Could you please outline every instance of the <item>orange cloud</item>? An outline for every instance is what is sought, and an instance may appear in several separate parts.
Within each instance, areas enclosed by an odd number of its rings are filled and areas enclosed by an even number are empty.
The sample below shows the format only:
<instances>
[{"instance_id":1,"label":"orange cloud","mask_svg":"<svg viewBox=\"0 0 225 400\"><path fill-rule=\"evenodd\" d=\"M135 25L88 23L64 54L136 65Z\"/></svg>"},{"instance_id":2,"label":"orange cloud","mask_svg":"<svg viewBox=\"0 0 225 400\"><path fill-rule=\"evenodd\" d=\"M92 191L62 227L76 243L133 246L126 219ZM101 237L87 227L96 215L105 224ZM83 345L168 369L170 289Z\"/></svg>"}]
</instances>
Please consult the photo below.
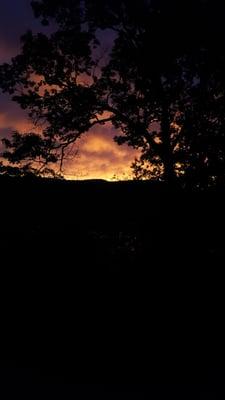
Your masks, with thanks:
<instances>
[{"instance_id":1,"label":"orange cloud","mask_svg":"<svg viewBox=\"0 0 225 400\"><path fill-rule=\"evenodd\" d=\"M83 135L80 140L73 146L78 149L78 156L72 156L77 151L71 152L69 159L65 160L64 167L65 179L104 179L111 180L116 177L118 179L126 179L131 178L131 171L130 167L138 153L137 151L126 145L120 146L112 140L117 133L110 123L93 127L91 131ZM33 124L27 118L25 113L21 112L19 108L16 104L9 102L7 107L1 113L0 109L0 134L1 138L8 136L14 129L24 133L33 130Z\"/></svg>"},{"instance_id":2,"label":"orange cloud","mask_svg":"<svg viewBox=\"0 0 225 400\"><path fill-rule=\"evenodd\" d=\"M65 175L67 179L77 179L75 178L84 179L104 179L111 180L115 178L120 179L126 179L131 178L131 171L130 167L135 157L139 154L137 151L126 145L120 146L112 140L117 132L108 124L105 126L96 126L79 141L78 146L78 156L73 159L65 163Z\"/></svg>"}]
</instances>

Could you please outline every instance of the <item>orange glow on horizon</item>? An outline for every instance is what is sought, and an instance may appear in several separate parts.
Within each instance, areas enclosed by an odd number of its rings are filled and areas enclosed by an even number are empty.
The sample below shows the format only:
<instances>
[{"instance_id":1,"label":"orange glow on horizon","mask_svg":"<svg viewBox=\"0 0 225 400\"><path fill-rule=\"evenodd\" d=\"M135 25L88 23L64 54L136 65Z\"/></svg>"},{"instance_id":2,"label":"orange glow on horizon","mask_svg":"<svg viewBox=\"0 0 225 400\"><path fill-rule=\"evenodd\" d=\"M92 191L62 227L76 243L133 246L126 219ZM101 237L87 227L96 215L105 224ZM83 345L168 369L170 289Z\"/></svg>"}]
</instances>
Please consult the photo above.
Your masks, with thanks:
<instances>
[{"instance_id":1,"label":"orange glow on horizon","mask_svg":"<svg viewBox=\"0 0 225 400\"><path fill-rule=\"evenodd\" d=\"M131 179L131 165L135 158L140 153L126 145L120 146L112 140L115 134L115 130L110 126L97 126L81 138L78 144L78 156L71 160L65 163L65 179L98 179L113 180L117 179L120 180Z\"/></svg>"},{"instance_id":2,"label":"orange glow on horizon","mask_svg":"<svg viewBox=\"0 0 225 400\"><path fill-rule=\"evenodd\" d=\"M64 175L66 179L104 179L108 180L123 179L127 179L131 178L131 165L135 158L139 153L135 150L125 145L120 146L112 140L117 133L109 121L103 125L96 124L90 131L82 136L74 146L78 151L78 155L74 157L70 156L64 163ZM31 132L41 132L41 128L35 127L32 122L28 120L27 116L25 111L21 110L18 104L9 100L7 96L3 98L3 107L0 111L0 150L1 148L1 139L7 136L9 138L13 131L18 131L22 133ZM106 112L98 116L99 120L110 118L111 113ZM44 85L40 89L40 93L45 89L53 89L53 86ZM44 77L38 76L33 76L35 81L38 82Z\"/></svg>"},{"instance_id":3,"label":"orange glow on horizon","mask_svg":"<svg viewBox=\"0 0 225 400\"><path fill-rule=\"evenodd\" d=\"M78 155L71 155L64 163L64 173L65 179L94 179L117 180L132 179L130 166L139 153L137 151L126 145L119 146L113 139L116 133L117 133L109 121L104 125L96 125L87 133L82 136L74 145L75 150L78 149ZM9 132L8 137L13 130L17 130L20 132L38 131L33 126L32 122L30 121L20 112L19 107L16 106L15 110L10 108L5 112L0 113L0 132L1 138L7 136L5 132ZM105 115L100 118L107 118L107 116Z\"/></svg>"}]
</instances>

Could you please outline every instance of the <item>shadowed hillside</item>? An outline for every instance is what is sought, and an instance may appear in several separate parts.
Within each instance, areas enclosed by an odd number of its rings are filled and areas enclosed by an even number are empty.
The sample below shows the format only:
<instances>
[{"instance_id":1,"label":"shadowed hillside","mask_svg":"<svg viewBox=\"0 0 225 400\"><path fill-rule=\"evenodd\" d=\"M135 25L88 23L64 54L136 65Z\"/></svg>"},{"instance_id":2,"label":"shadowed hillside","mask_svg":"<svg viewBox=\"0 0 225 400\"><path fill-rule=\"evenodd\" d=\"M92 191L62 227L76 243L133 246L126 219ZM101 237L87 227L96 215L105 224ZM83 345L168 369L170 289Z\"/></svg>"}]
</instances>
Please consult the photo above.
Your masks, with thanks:
<instances>
[{"instance_id":1,"label":"shadowed hillside","mask_svg":"<svg viewBox=\"0 0 225 400\"><path fill-rule=\"evenodd\" d=\"M223 229L225 216L223 207L225 194L222 190L203 192L188 192L177 188L172 189L163 184L146 182L119 182L111 183L104 181L62 181L30 179L1 179L1 248L2 253L17 257L17 261L31 268L34 261L28 257L27 249L33 249L33 254L40 267L51 268L56 262L76 272L95 269L124 271L128 269L151 271L153 260L159 262L170 261L181 268L189 261L193 265L204 266L205 260L217 263L224 258L224 240ZM10 249L14 249L13 255Z\"/></svg>"},{"instance_id":2,"label":"shadowed hillside","mask_svg":"<svg viewBox=\"0 0 225 400\"><path fill-rule=\"evenodd\" d=\"M224 205L225 195L224 191L190 192L148 182L116 182L92 181L76 182L28 179L1 179L1 275L3 304L2 317L4 324L3 352L6 358L20 360L19 365L40 367L44 375L67 376L81 383L82 377L108 376L109 372L121 377L125 369L131 378L134 373L138 381L147 382L161 376L167 379L184 375L180 366L185 365L193 375L193 364L188 364L183 353L195 352L201 345L203 353L200 363L208 362L210 349L205 353L205 340L201 333L205 328L205 321L215 317L218 307L213 308L212 303L218 296L223 295L224 241ZM157 346L153 346L150 357L157 356L146 368L137 360L151 350L148 346L157 342L164 360L163 373ZM166 333L168 339L164 340L165 330L161 324L178 328L188 339L183 348L182 335L174 336L170 330ZM156 320L152 334L156 337L149 342L149 323ZM138 346L133 347L132 334L140 329L137 335ZM173 367L175 352L181 361ZM200 370L195 360L196 377ZM177 347L175 351L172 344L173 340ZM134 315L136 323L132 326ZM119 364L118 357L122 357Z\"/></svg>"},{"instance_id":3,"label":"shadowed hillside","mask_svg":"<svg viewBox=\"0 0 225 400\"><path fill-rule=\"evenodd\" d=\"M40 375L38 369L18 368L13 364L5 366L6 368L0 368L1 376L0 380L2 389L7 387L13 380L15 387L9 386L8 394L12 396L19 392L28 399L31 394L33 399L40 398L47 399L53 397L57 399L64 398L81 398L86 399L91 398L100 400L106 398L110 400L127 400L129 399L134 400L138 399L145 400L149 398L157 399L164 399L165 397L177 400L182 397L185 400L191 397L195 400L201 400L222 399L223 393L220 388L224 371L220 370L212 370L205 374L205 378L199 380L198 384L189 383L177 384L172 383L170 384L105 384L68 384L58 377L58 381L49 377L45 380Z\"/></svg>"},{"instance_id":4,"label":"shadowed hillside","mask_svg":"<svg viewBox=\"0 0 225 400\"><path fill-rule=\"evenodd\" d=\"M52 381L58 385L56 392L58 398L120 400L171 399L224 400L224 320L225 210L225 28L225 2L212 0L122 0L47 0L19 1L7 0L7 6L1 8L1 13L10 8L10 15L16 14L16 3L30 3L40 28L26 19L26 31L21 38L19 53L0 66L0 89L6 100L1 97L1 128L3 134L0 157L0 287L1 301L0 324L1 329L0 364L7 395L0 398L8 398L11 382L15 382L11 398L20 398L19 388L32 379L29 369L37 370L42 387L37 387L34 397L27 385L28 399L55 398L45 383ZM107 138L112 138L119 145L127 144L137 156L131 166L135 181L114 182L98 181L67 181L60 179L70 171L104 175L111 162L117 173L127 170L128 150L114 150ZM6 361L21 368L19 376L4 374ZM60 390L61 383L79 385L73 396ZM4 22L2 31L12 32L16 26L13 19ZM10 47L1 39L2 50ZM9 100L18 104L11 109ZM49 175L56 179L40 179ZM24 114L17 114L19 106Z\"/></svg>"}]
</instances>

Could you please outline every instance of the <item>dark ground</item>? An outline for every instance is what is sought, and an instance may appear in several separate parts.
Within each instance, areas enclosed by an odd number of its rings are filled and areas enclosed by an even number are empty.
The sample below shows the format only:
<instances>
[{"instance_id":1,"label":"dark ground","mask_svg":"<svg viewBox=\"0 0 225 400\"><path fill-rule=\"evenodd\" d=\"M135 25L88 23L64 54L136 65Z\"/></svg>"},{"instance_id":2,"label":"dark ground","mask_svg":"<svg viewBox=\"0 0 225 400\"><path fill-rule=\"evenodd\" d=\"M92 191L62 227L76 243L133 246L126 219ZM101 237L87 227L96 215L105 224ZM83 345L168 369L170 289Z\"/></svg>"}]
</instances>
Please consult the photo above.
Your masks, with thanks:
<instances>
[{"instance_id":1,"label":"dark ground","mask_svg":"<svg viewBox=\"0 0 225 400\"><path fill-rule=\"evenodd\" d=\"M74 271L85 269L97 269L121 272L125 270L152 270L151 261L164 262L170 261L177 265L181 263L198 262L198 266L208 260L218 264L224 259L224 234L223 230L225 219L224 205L225 191L197 192L189 192L176 189L172 190L162 184L155 184L147 182L127 182L109 183L101 181L70 182L66 181L6 180L1 181L1 249L4 254L9 256L8 261L16 255L18 261L27 266L34 261L41 266L46 263L50 267L60 263L71 267ZM28 249L32 250L28 255Z\"/></svg>"},{"instance_id":2,"label":"dark ground","mask_svg":"<svg viewBox=\"0 0 225 400\"><path fill-rule=\"evenodd\" d=\"M131 400L162 399L168 398L171 399L192 399L197 400L220 399L224 398L222 395L221 375L222 371L214 370L208 374L208 382L204 384L135 384L125 384L121 385L117 384L70 384L59 382L54 382L50 379L47 384L40 375L37 369L16 368L9 367L5 368L1 368L1 393L3 393L2 388L7 389L3 394L7 393L7 398L14 398L18 396L31 399L88 399ZM222 374L222 379L225 377ZM12 381L14 386L12 388Z\"/></svg>"},{"instance_id":3,"label":"dark ground","mask_svg":"<svg viewBox=\"0 0 225 400\"><path fill-rule=\"evenodd\" d=\"M1 369L2 391L15 391L31 398L45 398L152 399L170 398L177 399L224 399L224 334L223 330L224 310L224 229L225 215L224 208L225 192L221 190L197 193L171 189L160 184L152 184L148 182L75 182L1 179L1 235L0 239L1 257ZM109 382L105 385L84 385L85 382Z\"/></svg>"}]
</instances>

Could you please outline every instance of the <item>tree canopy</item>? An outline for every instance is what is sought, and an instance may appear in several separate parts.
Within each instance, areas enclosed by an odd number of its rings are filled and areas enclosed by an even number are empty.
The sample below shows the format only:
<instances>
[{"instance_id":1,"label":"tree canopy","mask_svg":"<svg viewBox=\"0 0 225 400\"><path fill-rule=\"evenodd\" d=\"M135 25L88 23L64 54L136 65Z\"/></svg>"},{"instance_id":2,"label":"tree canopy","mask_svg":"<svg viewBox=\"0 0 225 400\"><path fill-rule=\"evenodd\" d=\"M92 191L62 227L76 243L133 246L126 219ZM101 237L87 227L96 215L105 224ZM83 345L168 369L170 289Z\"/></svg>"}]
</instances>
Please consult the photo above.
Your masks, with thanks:
<instances>
[{"instance_id":1,"label":"tree canopy","mask_svg":"<svg viewBox=\"0 0 225 400\"><path fill-rule=\"evenodd\" d=\"M133 168L136 179L147 178L164 180L169 183L179 181L186 185L203 187L224 182L225 174L225 81L224 77L225 57L225 36L223 20L225 13L225 3L213 0L141 0L137 1L93 0L44 0L31 2L36 17L40 18L43 24L51 26L51 34L27 32L22 38L22 52L9 63L0 66L0 85L3 91L10 93L14 101L27 110L35 126L34 131L23 134L15 132L10 140L4 140L6 150L3 154L10 167L14 166L24 173L30 169L42 174L58 162L60 171L68 147L95 125L111 121L118 133L115 139L119 144L126 143L142 151L140 159L135 161ZM102 38L106 29L110 31L113 39L110 54L101 59Z\"/></svg>"}]
</instances>

